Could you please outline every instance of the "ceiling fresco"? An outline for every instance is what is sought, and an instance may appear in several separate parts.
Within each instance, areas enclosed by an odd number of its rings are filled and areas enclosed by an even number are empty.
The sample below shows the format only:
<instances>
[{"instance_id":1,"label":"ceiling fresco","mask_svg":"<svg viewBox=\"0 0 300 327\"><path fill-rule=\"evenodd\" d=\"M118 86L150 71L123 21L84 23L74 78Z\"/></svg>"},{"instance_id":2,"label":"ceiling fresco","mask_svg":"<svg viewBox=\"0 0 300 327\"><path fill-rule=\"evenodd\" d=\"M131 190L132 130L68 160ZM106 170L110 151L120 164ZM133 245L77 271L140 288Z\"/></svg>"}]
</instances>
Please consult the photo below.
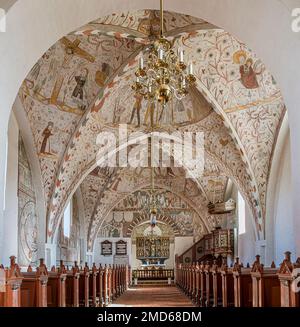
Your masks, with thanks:
<instances>
[{"instance_id":1,"label":"ceiling fresco","mask_svg":"<svg viewBox=\"0 0 300 327\"><path fill-rule=\"evenodd\" d=\"M36 152L40 163L45 204L48 214L48 241L53 241L65 206L73 193L80 187L84 205L88 246L90 250L100 228L104 227L112 212L139 190L149 187L149 169L107 168L97 168L96 160L99 149L96 143L97 135L105 130L117 134L119 124L128 124L129 132L147 130L149 118L149 106L147 102L135 97L130 86L134 78L134 73L139 57L159 31L159 16L157 11L144 10L107 16L78 29L61 39L47 51L32 69L22 84L19 95L31 127ZM184 100L171 102L166 111L155 116L158 126L173 131L204 132L205 167L202 177L196 180L186 179L184 169L164 168L156 169L155 174L158 187L165 192L175 195L188 204L193 216L203 231L212 229L217 223L218 217L211 217L206 210L209 201L223 201L228 179L234 182L242 193L252 212L258 239L264 239L264 221L268 178L277 137L285 111L283 99L275 80L259 58L244 44L228 33L202 20L184 15L166 12L164 23L166 34L176 48L183 48L188 61L193 62L197 83ZM121 208L127 213L130 208Z\"/></svg>"}]
</instances>

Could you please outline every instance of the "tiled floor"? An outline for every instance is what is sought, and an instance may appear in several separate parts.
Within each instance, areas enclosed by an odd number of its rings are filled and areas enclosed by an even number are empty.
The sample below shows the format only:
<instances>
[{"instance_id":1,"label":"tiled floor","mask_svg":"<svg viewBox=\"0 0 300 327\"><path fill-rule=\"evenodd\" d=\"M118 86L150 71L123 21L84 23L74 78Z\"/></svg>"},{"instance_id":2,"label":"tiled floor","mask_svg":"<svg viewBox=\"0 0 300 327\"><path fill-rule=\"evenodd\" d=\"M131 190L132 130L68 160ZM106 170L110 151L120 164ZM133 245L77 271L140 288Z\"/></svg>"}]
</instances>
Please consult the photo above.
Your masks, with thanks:
<instances>
[{"instance_id":1,"label":"tiled floor","mask_svg":"<svg viewBox=\"0 0 300 327\"><path fill-rule=\"evenodd\" d=\"M146 307L192 307L193 305L189 299L175 286L160 286L146 285L144 286L133 286L113 303L112 307L113 306Z\"/></svg>"}]
</instances>

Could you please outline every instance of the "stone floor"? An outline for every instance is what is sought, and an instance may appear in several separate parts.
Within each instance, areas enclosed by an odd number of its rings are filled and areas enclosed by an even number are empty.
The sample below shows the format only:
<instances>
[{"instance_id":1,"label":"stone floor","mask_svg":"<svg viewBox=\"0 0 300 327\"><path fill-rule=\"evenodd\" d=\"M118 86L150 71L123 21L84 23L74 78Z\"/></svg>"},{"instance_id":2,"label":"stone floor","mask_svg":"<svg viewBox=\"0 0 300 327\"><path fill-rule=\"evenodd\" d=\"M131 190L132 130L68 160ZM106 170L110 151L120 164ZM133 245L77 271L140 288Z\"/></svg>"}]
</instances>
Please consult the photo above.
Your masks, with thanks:
<instances>
[{"instance_id":1,"label":"stone floor","mask_svg":"<svg viewBox=\"0 0 300 327\"><path fill-rule=\"evenodd\" d=\"M112 306L129 307L193 307L192 303L177 287L173 286L164 286L146 285L141 286L133 286L113 303Z\"/></svg>"}]
</instances>

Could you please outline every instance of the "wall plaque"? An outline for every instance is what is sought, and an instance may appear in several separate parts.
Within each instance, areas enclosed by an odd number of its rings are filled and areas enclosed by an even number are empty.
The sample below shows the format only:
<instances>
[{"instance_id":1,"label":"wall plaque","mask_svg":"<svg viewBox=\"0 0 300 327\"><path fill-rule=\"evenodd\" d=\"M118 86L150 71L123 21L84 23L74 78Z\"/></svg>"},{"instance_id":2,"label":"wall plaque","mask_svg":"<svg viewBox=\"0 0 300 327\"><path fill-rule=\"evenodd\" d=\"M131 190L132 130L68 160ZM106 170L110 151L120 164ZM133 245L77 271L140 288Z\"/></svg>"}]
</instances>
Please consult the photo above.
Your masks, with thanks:
<instances>
[{"instance_id":1,"label":"wall plaque","mask_svg":"<svg viewBox=\"0 0 300 327\"><path fill-rule=\"evenodd\" d=\"M107 240L101 243L101 255L108 256L112 255L112 242L111 242Z\"/></svg>"},{"instance_id":2,"label":"wall plaque","mask_svg":"<svg viewBox=\"0 0 300 327\"><path fill-rule=\"evenodd\" d=\"M122 240L121 240L117 242L116 243L116 255L127 255L127 242L126 242Z\"/></svg>"}]
</instances>

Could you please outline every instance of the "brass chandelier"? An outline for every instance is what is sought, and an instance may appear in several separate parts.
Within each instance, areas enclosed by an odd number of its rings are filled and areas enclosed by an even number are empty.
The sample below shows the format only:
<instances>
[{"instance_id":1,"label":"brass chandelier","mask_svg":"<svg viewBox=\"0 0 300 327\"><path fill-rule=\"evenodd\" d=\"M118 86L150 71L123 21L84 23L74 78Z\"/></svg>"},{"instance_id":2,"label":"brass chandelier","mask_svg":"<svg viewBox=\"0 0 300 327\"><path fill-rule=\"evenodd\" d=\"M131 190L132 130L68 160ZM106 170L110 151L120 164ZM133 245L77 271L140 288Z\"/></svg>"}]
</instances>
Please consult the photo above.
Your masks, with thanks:
<instances>
[{"instance_id":1,"label":"brass chandelier","mask_svg":"<svg viewBox=\"0 0 300 327\"><path fill-rule=\"evenodd\" d=\"M164 109L169 101L175 97L176 99L181 100L188 94L188 87L195 83L196 79L194 75L192 63L186 64L184 56L184 51L179 48L176 52L173 48L171 43L164 35L164 23L163 0L160 0L160 37L152 43L148 49L148 57L145 61L143 56L139 58L139 66L135 73L136 77L136 80L132 86L136 93L148 100L156 100Z\"/></svg>"}]
</instances>

